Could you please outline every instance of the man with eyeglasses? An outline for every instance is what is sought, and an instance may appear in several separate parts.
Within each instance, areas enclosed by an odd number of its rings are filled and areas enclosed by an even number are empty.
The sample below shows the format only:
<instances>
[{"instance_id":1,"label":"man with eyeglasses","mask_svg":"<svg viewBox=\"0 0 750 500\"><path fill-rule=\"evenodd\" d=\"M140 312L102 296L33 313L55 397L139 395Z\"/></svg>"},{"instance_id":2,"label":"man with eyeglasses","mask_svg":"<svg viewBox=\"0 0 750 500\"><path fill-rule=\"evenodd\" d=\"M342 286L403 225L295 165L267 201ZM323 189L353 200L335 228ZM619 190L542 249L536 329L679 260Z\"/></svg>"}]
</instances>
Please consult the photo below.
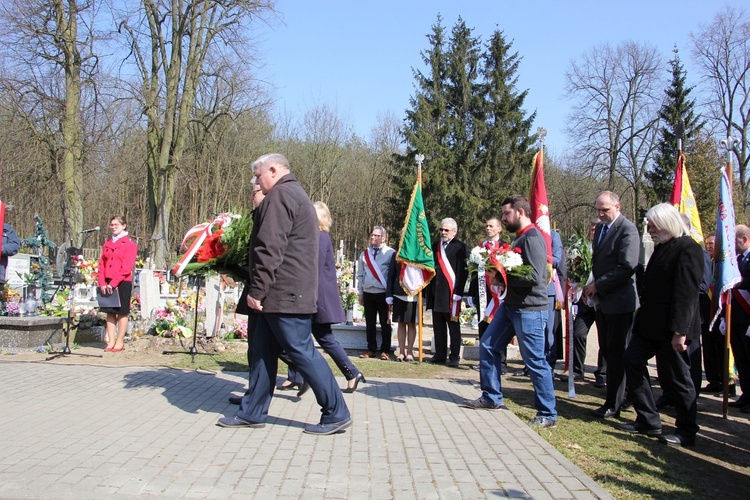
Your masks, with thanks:
<instances>
[{"instance_id":1,"label":"man with eyeglasses","mask_svg":"<svg viewBox=\"0 0 750 500\"><path fill-rule=\"evenodd\" d=\"M427 309L432 309L433 328L435 343L434 356L427 362L434 363L444 363L448 360L449 367L458 367L459 363L461 343L461 335L459 319L460 313L460 306L468 274L466 263L469 253L468 246L456 238L457 230L457 222L451 218L446 218L441 221L439 232L440 236L433 244L433 250L436 274L430 285L427 295ZM448 354L448 333L450 337L450 354Z\"/></svg>"},{"instance_id":2,"label":"man with eyeglasses","mask_svg":"<svg viewBox=\"0 0 750 500\"><path fill-rule=\"evenodd\" d=\"M392 330L389 315L389 306L386 299L389 266L394 250L386 244L387 231L381 226L375 226L370 234L370 246L360 255L357 270L357 285L360 305L364 306L367 342L367 351L359 357L364 358L373 358L378 356L377 337L377 321L379 316L381 328L380 360L390 360Z\"/></svg>"}]
</instances>

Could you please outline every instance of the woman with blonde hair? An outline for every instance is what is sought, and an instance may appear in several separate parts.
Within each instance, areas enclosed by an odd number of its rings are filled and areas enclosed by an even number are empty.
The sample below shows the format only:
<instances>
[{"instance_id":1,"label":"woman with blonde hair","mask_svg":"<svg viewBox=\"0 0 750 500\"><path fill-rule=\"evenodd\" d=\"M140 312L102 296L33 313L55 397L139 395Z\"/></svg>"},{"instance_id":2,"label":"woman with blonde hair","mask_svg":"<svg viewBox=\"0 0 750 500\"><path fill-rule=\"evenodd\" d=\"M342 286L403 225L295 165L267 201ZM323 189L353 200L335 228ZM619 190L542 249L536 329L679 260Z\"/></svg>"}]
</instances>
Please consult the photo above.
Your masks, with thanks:
<instances>
[{"instance_id":1,"label":"woman with blonde hair","mask_svg":"<svg viewBox=\"0 0 750 500\"><path fill-rule=\"evenodd\" d=\"M353 364L343 348L333 334L331 324L345 322L345 315L341 301L336 274L334 252L331 240L328 232L332 224L332 219L327 205L319 200L314 205L318 216L320 233L319 245L317 313L313 315L312 324L312 333L319 345L330 356L349 382L343 392L350 393L356 390L360 382L366 382L365 377ZM291 365L289 371L289 380L293 381L298 379L296 372Z\"/></svg>"}]
</instances>

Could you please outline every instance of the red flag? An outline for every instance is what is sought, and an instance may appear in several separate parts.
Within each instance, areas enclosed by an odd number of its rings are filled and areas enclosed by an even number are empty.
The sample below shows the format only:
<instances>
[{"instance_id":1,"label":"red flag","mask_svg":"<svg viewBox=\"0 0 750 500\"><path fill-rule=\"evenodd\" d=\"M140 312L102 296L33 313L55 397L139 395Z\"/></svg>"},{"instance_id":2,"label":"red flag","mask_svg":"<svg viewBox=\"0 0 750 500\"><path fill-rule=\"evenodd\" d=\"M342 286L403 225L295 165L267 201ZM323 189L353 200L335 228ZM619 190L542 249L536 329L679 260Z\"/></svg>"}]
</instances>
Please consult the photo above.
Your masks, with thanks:
<instances>
[{"instance_id":1,"label":"red flag","mask_svg":"<svg viewBox=\"0 0 750 500\"><path fill-rule=\"evenodd\" d=\"M4 227L4 220L5 216L6 206L4 202L0 201L0 228ZM0 254L2 251L2 238L0 238Z\"/></svg>"},{"instance_id":2,"label":"red flag","mask_svg":"<svg viewBox=\"0 0 750 500\"><path fill-rule=\"evenodd\" d=\"M684 155L680 153L676 169L672 193L670 199L670 203L674 206L679 206L681 201L682 187L682 181L683 161Z\"/></svg>"},{"instance_id":3,"label":"red flag","mask_svg":"<svg viewBox=\"0 0 750 500\"><path fill-rule=\"evenodd\" d=\"M552 264L553 258L551 236L551 227L550 223L547 192L544 178L543 163L543 152L539 151L534 157L529 201L530 201L531 211L530 217L532 221L544 236L547 246L548 262Z\"/></svg>"}]
</instances>

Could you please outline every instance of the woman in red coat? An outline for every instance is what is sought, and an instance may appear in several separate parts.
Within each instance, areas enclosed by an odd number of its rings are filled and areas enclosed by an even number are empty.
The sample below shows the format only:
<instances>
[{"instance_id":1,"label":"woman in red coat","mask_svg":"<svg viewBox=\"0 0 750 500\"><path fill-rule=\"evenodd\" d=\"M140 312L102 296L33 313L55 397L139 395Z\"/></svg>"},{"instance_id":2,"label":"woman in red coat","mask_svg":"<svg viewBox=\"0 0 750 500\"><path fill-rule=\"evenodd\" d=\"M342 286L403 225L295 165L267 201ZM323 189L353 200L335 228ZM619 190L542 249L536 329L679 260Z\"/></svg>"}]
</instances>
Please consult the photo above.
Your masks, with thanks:
<instances>
[{"instance_id":1,"label":"woman in red coat","mask_svg":"<svg viewBox=\"0 0 750 500\"><path fill-rule=\"evenodd\" d=\"M113 236L104 243L98 269L98 284L102 294L108 295L117 292L120 298L120 307L108 308L104 307L99 310L107 314L106 333L107 345L105 352L121 352L124 348L124 338L128 324L128 317L130 310L130 302L132 291L133 272L137 254L137 245L127 235L125 218L118 214L111 219L109 227Z\"/></svg>"}]
</instances>

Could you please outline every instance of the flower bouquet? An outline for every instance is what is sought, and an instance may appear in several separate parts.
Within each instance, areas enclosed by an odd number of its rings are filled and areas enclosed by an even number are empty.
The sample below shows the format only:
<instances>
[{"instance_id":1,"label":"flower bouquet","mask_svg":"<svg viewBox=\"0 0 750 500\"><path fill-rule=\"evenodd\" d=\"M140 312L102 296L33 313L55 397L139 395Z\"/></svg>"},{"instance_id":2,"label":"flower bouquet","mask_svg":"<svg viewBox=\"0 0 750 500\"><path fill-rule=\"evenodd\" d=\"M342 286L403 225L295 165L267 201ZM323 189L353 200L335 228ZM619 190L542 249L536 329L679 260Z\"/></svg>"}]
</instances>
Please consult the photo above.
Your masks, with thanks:
<instances>
[{"instance_id":1,"label":"flower bouquet","mask_svg":"<svg viewBox=\"0 0 750 500\"><path fill-rule=\"evenodd\" d=\"M470 256L467 260L467 269L471 272L477 272L480 262L484 263L485 274L490 274L494 273L499 274L502 279L503 284L502 289L507 288L508 276L517 277L523 279L530 279L533 274L533 266L523 263L520 248L512 247L507 243L505 243L494 249L489 249L485 247L476 247L470 252ZM504 290L500 298L505 296Z\"/></svg>"},{"instance_id":2,"label":"flower bouquet","mask_svg":"<svg viewBox=\"0 0 750 500\"><path fill-rule=\"evenodd\" d=\"M571 235L568 241L567 255L568 257L568 281L572 283L582 285L586 284L589 279L592 269L592 250L588 238L586 238L581 230L578 230Z\"/></svg>"},{"instance_id":3,"label":"flower bouquet","mask_svg":"<svg viewBox=\"0 0 750 500\"><path fill-rule=\"evenodd\" d=\"M173 269L173 273L178 276L182 274L205 274L212 272L231 275L238 280L245 281L249 276L247 271L248 257L248 247L253 224L251 216L242 216L228 212L218 216L213 222L196 225L188 232L183 240L181 247L187 249Z\"/></svg>"},{"instance_id":4,"label":"flower bouquet","mask_svg":"<svg viewBox=\"0 0 750 500\"><path fill-rule=\"evenodd\" d=\"M177 337L190 338L193 334L193 330L188 327L187 308L185 303L180 303L172 301L168 301L165 307L157 310L152 313L153 325L153 329L156 335L163 337Z\"/></svg>"}]
</instances>

